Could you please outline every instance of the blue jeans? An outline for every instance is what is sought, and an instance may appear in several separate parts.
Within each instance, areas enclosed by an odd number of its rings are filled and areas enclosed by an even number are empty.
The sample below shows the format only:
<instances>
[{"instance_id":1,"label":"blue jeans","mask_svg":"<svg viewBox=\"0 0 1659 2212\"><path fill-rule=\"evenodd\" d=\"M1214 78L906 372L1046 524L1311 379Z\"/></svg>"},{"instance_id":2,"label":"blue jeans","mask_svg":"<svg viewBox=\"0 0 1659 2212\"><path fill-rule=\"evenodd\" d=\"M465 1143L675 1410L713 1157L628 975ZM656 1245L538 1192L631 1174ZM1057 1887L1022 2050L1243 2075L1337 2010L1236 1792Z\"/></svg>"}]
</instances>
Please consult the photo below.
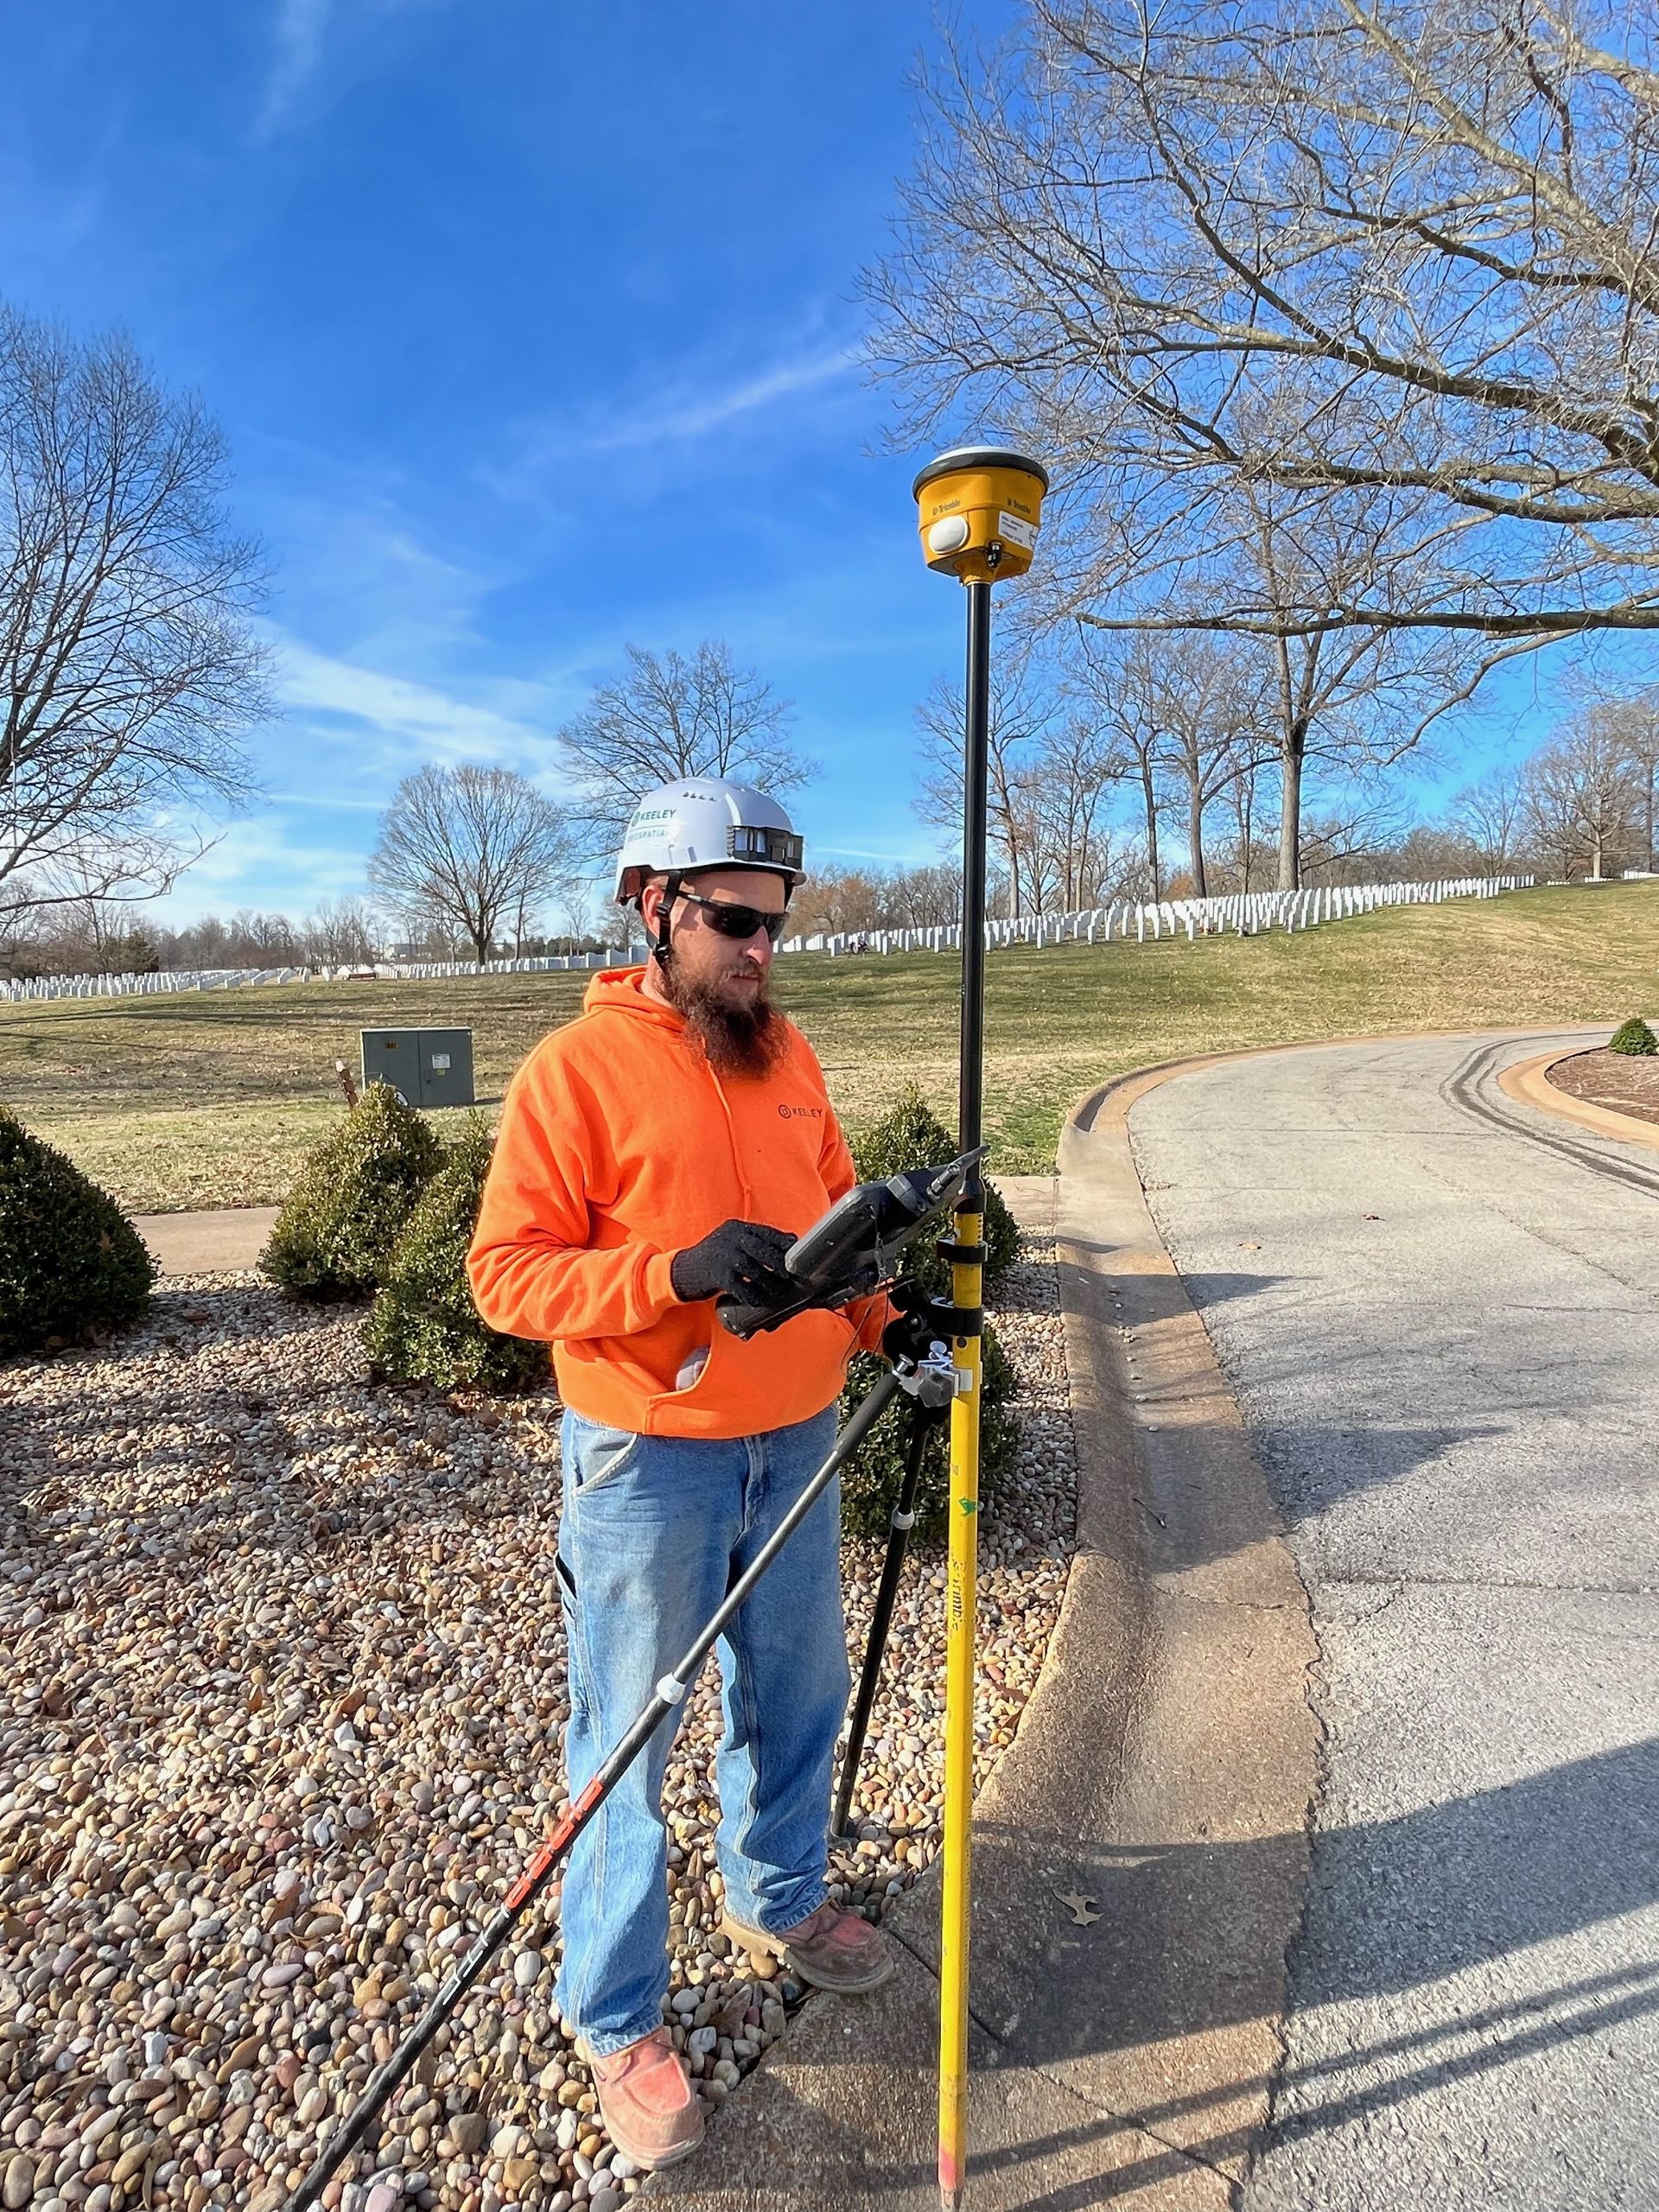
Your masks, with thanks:
<instances>
[{"instance_id":1,"label":"blue jeans","mask_svg":"<svg viewBox=\"0 0 1659 2212\"><path fill-rule=\"evenodd\" d=\"M587 1783L828 1456L837 1427L833 1406L807 1422L734 1441L639 1436L564 1412L561 1557L571 1691L565 1757L572 1795ZM725 1727L715 1767L722 1814L716 1842L727 1910L742 1923L777 1934L806 1918L824 1899L832 1762L849 1687L839 1581L839 1481L830 1484L718 1645ZM556 1996L566 2018L601 2056L622 2049L657 2029L668 1983L666 1840L659 1800L677 1715L666 1720L574 1846L563 1887L563 1957Z\"/></svg>"}]
</instances>

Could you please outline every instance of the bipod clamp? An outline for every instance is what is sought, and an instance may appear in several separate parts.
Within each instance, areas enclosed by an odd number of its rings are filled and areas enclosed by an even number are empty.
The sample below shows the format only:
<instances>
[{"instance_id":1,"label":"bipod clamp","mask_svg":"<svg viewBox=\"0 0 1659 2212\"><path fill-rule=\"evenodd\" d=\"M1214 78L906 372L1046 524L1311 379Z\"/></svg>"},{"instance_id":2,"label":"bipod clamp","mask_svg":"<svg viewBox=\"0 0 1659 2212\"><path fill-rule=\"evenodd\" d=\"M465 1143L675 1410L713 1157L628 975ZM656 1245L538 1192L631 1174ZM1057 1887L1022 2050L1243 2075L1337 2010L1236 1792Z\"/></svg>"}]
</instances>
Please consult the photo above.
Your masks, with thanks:
<instances>
[{"instance_id":1,"label":"bipod clamp","mask_svg":"<svg viewBox=\"0 0 1659 2212\"><path fill-rule=\"evenodd\" d=\"M955 1396L970 1385L971 1378L955 1365L948 1345L936 1339L924 1359L916 1362L902 1357L891 1363L891 1371L902 1389L916 1402L918 1408L936 1410L948 1406Z\"/></svg>"}]
</instances>

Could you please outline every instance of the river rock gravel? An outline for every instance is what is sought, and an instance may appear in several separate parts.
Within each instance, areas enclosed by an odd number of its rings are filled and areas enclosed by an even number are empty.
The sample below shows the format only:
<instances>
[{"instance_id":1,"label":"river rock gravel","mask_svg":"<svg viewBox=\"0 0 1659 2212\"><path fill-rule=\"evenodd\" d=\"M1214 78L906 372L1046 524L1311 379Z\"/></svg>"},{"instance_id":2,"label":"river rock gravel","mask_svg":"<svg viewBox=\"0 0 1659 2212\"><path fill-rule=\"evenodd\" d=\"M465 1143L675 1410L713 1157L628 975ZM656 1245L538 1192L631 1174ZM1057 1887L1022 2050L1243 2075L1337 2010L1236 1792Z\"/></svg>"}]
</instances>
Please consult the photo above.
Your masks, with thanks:
<instances>
[{"instance_id":1,"label":"river rock gravel","mask_svg":"<svg viewBox=\"0 0 1659 2212\"><path fill-rule=\"evenodd\" d=\"M164 1279L144 1324L103 1348L0 1365L0 1636L9 1687L0 1731L0 2202L7 2212L278 2207L559 1811L566 1674L556 1587L558 1406L550 1390L522 1401L440 1396L374 1382L357 1338L358 1310L293 1305L252 1274ZM342 2212L613 2209L639 2185L599 2125L592 2087L551 2002L558 1939L555 1892L445 2031L324 2200ZM1029 1243L992 1309L1018 1379L1019 1460L983 1510L978 1764L981 1779L1011 1739L1059 1609L1075 1526L1075 1467L1052 1249ZM718 1686L712 1663L689 1698L667 1783L674 1967L665 2012L712 2107L781 2033L804 1992L721 1937L712 1842ZM873 1917L930 1862L938 1842L944 1651L942 1560L925 1552L908 1562L866 1756L858 1840L835 1857L837 1893ZM849 1541L843 1554L850 1643L856 1666L881 1561L879 1545Z\"/></svg>"}]
</instances>

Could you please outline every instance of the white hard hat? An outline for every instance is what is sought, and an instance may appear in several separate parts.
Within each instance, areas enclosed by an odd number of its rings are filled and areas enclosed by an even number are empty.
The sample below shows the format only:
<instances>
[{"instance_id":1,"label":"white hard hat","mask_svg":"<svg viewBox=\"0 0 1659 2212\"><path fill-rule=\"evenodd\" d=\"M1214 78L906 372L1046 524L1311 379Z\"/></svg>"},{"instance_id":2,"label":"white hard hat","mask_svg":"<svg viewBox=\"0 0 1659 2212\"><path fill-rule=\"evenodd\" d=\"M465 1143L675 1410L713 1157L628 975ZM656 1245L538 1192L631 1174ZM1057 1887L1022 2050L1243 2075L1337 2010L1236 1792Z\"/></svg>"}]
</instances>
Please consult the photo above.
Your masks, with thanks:
<instances>
[{"instance_id":1,"label":"white hard hat","mask_svg":"<svg viewBox=\"0 0 1659 2212\"><path fill-rule=\"evenodd\" d=\"M630 819L618 857L614 897L622 904L637 897L643 884L653 874L679 874L706 868L746 868L779 874L791 890L804 879L804 843L778 800L761 791L715 778L690 777L668 783L642 797Z\"/></svg>"}]
</instances>

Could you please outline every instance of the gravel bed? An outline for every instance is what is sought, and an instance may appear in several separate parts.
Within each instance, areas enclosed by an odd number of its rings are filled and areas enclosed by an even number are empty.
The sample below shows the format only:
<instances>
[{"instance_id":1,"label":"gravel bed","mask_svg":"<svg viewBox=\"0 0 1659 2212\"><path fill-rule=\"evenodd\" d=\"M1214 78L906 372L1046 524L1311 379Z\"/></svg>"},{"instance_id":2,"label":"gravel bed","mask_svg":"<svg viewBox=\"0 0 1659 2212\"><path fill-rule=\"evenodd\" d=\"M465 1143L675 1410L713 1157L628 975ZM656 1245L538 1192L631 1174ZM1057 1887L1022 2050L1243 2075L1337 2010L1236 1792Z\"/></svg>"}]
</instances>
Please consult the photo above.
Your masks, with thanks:
<instances>
[{"instance_id":1,"label":"gravel bed","mask_svg":"<svg viewBox=\"0 0 1659 2212\"><path fill-rule=\"evenodd\" d=\"M167 1280L144 1325L107 1349L0 1365L0 1628L10 1692L0 1728L0 2196L5 2212L277 2206L472 1933L500 1897L559 1808L565 1656L552 1565L557 1528L557 1402L436 1396L372 1383L356 1338L357 1313L291 1306L251 1274ZM557 1916L553 1898L432 2049L327 2200L347 2211L616 2209L639 2184L598 2125L592 2087L551 2003ZM1011 1738L1060 1605L1075 1522L1075 1465L1052 1248L1033 1244L1003 1283L994 1318L1020 1380L1020 1465L983 1511L978 1768L982 1779ZM712 1664L690 1695L668 1779L674 1986L666 2008L709 2104L716 2105L784 2028L803 1991L727 1946L711 1852L718 1702ZM944 1659L942 1561L928 1554L909 1562L863 1770L861 1840L835 1863L839 1892L873 1917L930 1862L939 1834ZM856 1666L881 1560L875 1543L845 1547L849 1637Z\"/></svg>"},{"instance_id":2,"label":"gravel bed","mask_svg":"<svg viewBox=\"0 0 1659 2212\"><path fill-rule=\"evenodd\" d=\"M1613 1052L1604 1047L1580 1052L1556 1062L1548 1071L1547 1079L1552 1086L1577 1097L1649 1122L1659 1123L1659 1058Z\"/></svg>"}]
</instances>

